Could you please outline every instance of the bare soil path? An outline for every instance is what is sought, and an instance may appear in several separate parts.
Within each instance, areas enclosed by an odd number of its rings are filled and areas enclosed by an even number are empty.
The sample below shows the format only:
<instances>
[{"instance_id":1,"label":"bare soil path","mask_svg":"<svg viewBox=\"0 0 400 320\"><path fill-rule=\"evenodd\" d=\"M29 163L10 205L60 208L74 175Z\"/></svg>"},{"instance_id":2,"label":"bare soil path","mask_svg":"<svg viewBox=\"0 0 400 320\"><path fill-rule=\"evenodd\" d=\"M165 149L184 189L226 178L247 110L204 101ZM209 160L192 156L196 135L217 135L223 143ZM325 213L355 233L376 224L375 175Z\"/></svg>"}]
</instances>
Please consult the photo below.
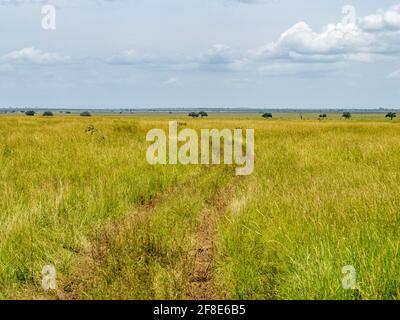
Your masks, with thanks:
<instances>
[{"instance_id":1,"label":"bare soil path","mask_svg":"<svg viewBox=\"0 0 400 320\"><path fill-rule=\"evenodd\" d=\"M214 284L213 267L215 248L215 239L217 224L220 218L225 212L231 200L233 199L235 190L234 179L221 191L214 196L209 207L204 209L201 216L198 230L195 236L195 243L191 258L193 263L192 271L191 272L187 289L187 298L194 300L210 300L222 298L223 293L219 292Z\"/></svg>"},{"instance_id":2,"label":"bare soil path","mask_svg":"<svg viewBox=\"0 0 400 320\"><path fill-rule=\"evenodd\" d=\"M66 279L60 288L56 290L54 298L64 300L76 300L85 298L85 286L91 279L99 266L103 264L107 258L108 251L112 249L112 240L122 236L127 227L133 224L145 222L153 213L157 206L168 198L175 194L177 190L184 189L188 184L192 184L202 172L201 171L193 173L183 181L176 185L170 187L155 196L135 209L127 215L118 219L112 220L102 231L101 235L94 239L87 247L83 248L77 263L71 275Z\"/></svg>"},{"instance_id":3,"label":"bare soil path","mask_svg":"<svg viewBox=\"0 0 400 320\"><path fill-rule=\"evenodd\" d=\"M119 238L123 239L125 231L136 224L145 223L169 197L177 195L177 191L183 190L205 172L199 171L187 178L182 182L165 190L123 217L113 220L101 231L100 235L82 249L76 265L70 275L65 279L61 279L59 289L49 298L67 300L75 300L89 298L85 293L88 285L92 283L97 270L103 265L107 263L107 257L113 249L113 241ZM237 177L231 180L222 190L213 195L199 216L198 228L193 237L193 250L184 258L188 263L188 282L186 286L185 295L188 299L203 300L223 298L223 294L214 285L214 271L215 239L218 222L225 212L229 204L234 197Z\"/></svg>"}]
</instances>

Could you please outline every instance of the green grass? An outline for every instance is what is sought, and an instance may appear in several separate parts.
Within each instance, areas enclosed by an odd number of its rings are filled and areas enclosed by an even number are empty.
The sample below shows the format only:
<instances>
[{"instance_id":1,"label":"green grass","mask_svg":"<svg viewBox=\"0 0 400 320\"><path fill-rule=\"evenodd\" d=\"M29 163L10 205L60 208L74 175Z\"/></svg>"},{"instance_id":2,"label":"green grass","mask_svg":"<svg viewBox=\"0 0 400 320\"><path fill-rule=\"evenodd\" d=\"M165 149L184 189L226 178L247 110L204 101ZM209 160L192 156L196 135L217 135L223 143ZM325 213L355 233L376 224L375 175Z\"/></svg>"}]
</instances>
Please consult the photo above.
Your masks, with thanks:
<instances>
[{"instance_id":1,"label":"green grass","mask_svg":"<svg viewBox=\"0 0 400 320\"><path fill-rule=\"evenodd\" d=\"M194 235L198 227L200 214L209 205L213 195L222 189L230 179L231 171L215 167L201 170L196 181L182 185L168 193L167 197L156 208L145 213L147 219L132 222L118 227L111 232L112 236L107 241L107 249L103 263L99 266L90 281L85 282L84 287L77 291L81 298L92 299L185 299L192 263L189 259L194 240Z\"/></svg>"},{"instance_id":2,"label":"green grass","mask_svg":"<svg viewBox=\"0 0 400 320\"><path fill-rule=\"evenodd\" d=\"M25 286L40 286L42 266L49 264L55 264L60 277L68 273L82 247L111 219L124 215L135 207L143 203L162 190L182 179L191 171L190 167L172 167L167 169L148 165L144 157L145 143L144 134L136 120L125 120L96 118L88 119L52 119L2 118L0 128L0 229L1 237L0 252L0 296L5 298L19 295ZM86 127L92 123L98 131L92 134L86 132Z\"/></svg>"},{"instance_id":3,"label":"green grass","mask_svg":"<svg viewBox=\"0 0 400 320\"><path fill-rule=\"evenodd\" d=\"M243 187L238 199L219 228L218 278L221 286L228 288L229 298L276 299L400 299L400 197L400 167L400 137L399 124L327 123L270 123L257 132L257 168L251 183ZM353 265L357 271L357 290L347 290L342 289L342 266Z\"/></svg>"},{"instance_id":4,"label":"green grass","mask_svg":"<svg viewBox=\"0 0 400 320\"><path fill-rule=\"evenodd\" d=\"M190 254L201 214L210 204L210 199L233 178L233 168L190 166L150 166L145 160L147 131L152 128L167 128L169 119L183 120L189 128L254 128L256 137L255 170L252 176L238 180L234 197L224 215L218 220L213 268L215 283L225 298L242 299L400 299L400 293L400 129L400 120L389 121L382 115L356 115L350 120L339 119L341 115L328 115L328 120L320 121L308 113L303 121L292 115L276 114L272 120L261 119L259 115L212 115L207 119L189 119L185 116L166 115L154 116L97 116L86 118L73 116L52 118L15 116L0 116L0 298L53 298L60 293L44 293L40 287L42 266L52 264L56 265L59 290L68 292L68 285L75 280L80 284L75 293L80 298L100 299L105 298L153 299L184 298L191 266ZM82 275L87 269L81 260L103 235L108 237L101 258L88 275ZM341 268L351 264L357 269L357 290L343 290ZM149 203L153 199L161 199L148 213L145 219L129 219L137 208ZM88 125L94 125L95 131L87 132Z\"/></svg>"}]
</instances>

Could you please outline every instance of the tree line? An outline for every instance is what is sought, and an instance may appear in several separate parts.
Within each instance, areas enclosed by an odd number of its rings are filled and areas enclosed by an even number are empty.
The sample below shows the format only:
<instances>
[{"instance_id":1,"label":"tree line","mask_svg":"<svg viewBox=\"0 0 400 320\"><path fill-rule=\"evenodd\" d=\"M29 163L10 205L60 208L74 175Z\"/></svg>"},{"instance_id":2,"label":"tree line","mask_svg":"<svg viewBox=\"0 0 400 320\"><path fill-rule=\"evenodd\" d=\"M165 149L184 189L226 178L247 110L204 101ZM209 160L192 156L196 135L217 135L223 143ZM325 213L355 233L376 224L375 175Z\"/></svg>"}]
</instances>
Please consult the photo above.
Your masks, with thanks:
<instances>
[{"instance_id":1,"label":"tree line","mask_svg":"<svg viewBox=\"0 0 400 320\"><path fill-rule=\"evenodd\" d=\"M385 115L386 118L390 118L390 120L393 120L397 116L395 112L390 112ZM342 118L347 119L348 119L352 118L352 114L349 112L343 112L342 117ZM272 113L264 113L262 116L263 118L268 119L272 119L273 117ZM329 116L325 113L321 114L319 114L318 119L321 120L325 119ZM300 118L303 119L302 113L301 115L300 113Z\"/></svg>"}]
</instances>

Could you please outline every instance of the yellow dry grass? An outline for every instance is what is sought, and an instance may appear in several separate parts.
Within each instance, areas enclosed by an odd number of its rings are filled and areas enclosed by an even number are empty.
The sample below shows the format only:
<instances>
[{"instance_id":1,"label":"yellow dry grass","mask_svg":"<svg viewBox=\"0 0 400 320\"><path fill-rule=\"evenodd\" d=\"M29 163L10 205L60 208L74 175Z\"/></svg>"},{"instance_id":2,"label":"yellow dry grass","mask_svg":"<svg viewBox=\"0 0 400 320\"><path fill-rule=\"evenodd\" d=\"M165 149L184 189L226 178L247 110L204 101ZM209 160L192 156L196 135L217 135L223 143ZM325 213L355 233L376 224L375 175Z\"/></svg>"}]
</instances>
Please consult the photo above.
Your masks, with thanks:
<instances>
[{"instance_id":1,"label":"yellow dry grass","mask_svg":"<svg viewBox=\"0 0 400 320\"><path fill-rule=\"evenodd\" d=\"M83 280L72 296L85 299L120 298L143 299L184 298L193 263L190 259L201 215L212 205L211 198L232 181L235 168L222 166L150 166L145 160L146 132L152 128L167 128L169 117L186 123L187 128L254 128L256 139L256 162L254 174L237 182L233 199L229 201L226 212L217 220L216 249L212 268L214 285L219 288L226 298L277 299L398 299L400 295L400 165L400 122L365 116L348 121L338 119L323 121L288 118L264 120L254 116L214 117L207 119L189 119L167 115L148 118L144 115L139 117L33 117L0 117L0 298L50 298L68 296L71 282ZM108 237L106 247L89 278L79 275L81 258L105 233ZM144 220L127 219L118 232L110 232L109 225L127 217L152 199L165 194ZM57 267L58 293L45 292L41 289L42 267L51 263ZM358 273L356 290L344 290L341 284L344 265L353 265Z\"/></svg>"}]
</instances>

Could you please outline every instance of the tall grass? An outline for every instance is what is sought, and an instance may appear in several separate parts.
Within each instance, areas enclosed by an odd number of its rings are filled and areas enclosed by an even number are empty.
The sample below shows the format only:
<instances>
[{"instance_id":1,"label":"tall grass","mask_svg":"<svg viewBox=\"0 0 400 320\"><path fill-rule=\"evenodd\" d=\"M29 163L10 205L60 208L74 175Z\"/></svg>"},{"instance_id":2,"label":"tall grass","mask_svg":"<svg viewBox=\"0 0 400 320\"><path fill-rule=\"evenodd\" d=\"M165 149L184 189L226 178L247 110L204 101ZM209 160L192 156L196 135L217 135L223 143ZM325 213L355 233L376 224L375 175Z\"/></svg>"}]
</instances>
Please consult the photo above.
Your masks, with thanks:
<instances>
[{"instance_id":1,"label":"tall grass","mask_svg":"<svg viewBox=\"0 0 400 320\"><path fill-rule=\"evenodd\" d=\"M220 116L207 119L183 120L183 116L167 115L148 119L141 117L42 118L0 117L0 299L49 297L40 288L42 266L50 264L56 265L59 289L68 291L68 286L76 275L81 283L73 290L76 298L183 299L193 261L190 254L201 214L210 204L210 199L233 178L233 169L222 166L150 166L146 161L146 131L152 128L167 128L169 116L183 121L182 126L197 128L256 128L255 170L252 176L237 181L236 194L218 225L215 260L213 264L215 286L225 298L250 299L400 299L400 166L400 122L374 118L318 121L309 114L303 122L298 118L265 120L253 116L227 118ZM86 277L79 274L82 258L103 234L107 237L98 262ZM342 267L353 265L358 273L356 290L343 290L342 285ZM147 211L144 219L135 219L135 211L144 206ZM151 199L159 203L151 207Z\"/></svg>"},{"instance_id":2,"label":"tall grass","mask_svg":"<svg viewBox=\"0 0 400 320\"><path fill-rule=\"evenodd\" d=\"M211 168L203 167L200 171L196 180L182 185L169 191L155 208L147 209L143 218L135 219L135 214L128 223L119 223L112 228L103 247L105 249L101 254L103 260L95 269L89 280L84 282L77 292L79 298L90 299L185 299L187 294L187 286L194 261L190 259L194 244L194 235L199 226L200 215L205 208L210 205L211 199L218 191L222 190L232 175L232 170L221 168Z\"/></svg>"},{"instance_id":3,"label":"tall grass","mask_svg":"<svg viewBox=\"0 0 400 320\"><path fill-rule=\"evenodd\" d=\"M229 299L400 299L400 166L400 128L398 124L373 123L360 123L331 121L326 123L297 123L274 122L258 125L256 151L257 161L255 175L237 196L219 230L219 254L217 258L219 285L227 290ZM357 272L356 290L344 290L341 283L343 278L342 268L347 265L353 265Z\"/></svg>"},{"instance_id":4,"label":"tall grass","mask_svg":"<svg viewBox=\"0 0 400 320\"><path fill-rule=\"evenodd\" d=\"M145 133L137 120L105 118L31 119L16 117L1 117L0 122L0 255L0 298L17 297L24 292L25 287L40 287L42 266L53 264L57 267L58 277L68 274L75 259L90 240L92 235L97 233L110 220L126 214L135 207L147 201L156 194L185 177L191 171L191 167L161 167L149 166L145 159ZM86 130L90 126L94 126L95 130Z\"/></svg>"}]
</instances>

